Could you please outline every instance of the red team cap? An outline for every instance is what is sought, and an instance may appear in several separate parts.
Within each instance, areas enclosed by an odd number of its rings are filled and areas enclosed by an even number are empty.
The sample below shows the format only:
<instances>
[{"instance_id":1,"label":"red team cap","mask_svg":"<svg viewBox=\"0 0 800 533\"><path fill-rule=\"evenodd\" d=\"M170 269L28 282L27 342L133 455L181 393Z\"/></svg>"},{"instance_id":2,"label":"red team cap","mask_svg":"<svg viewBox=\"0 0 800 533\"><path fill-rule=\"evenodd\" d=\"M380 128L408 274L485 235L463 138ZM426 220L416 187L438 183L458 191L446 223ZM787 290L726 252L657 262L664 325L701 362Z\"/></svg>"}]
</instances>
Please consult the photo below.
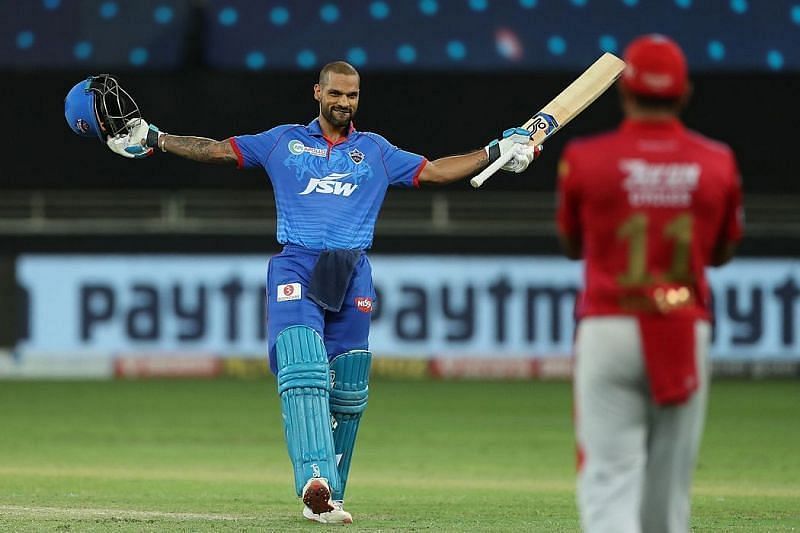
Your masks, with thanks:
<instances>
[{"instance_id":1,"label":"red team cap","mask_svg":"<svg viewBox=\"0 0 800 533\"><path fill-rule=\"evenodd\" d=\"M668 98L675 98L681 96L686 92L688 83L688 71L686 59L679 45L668 37L658 34L649 34L635 39L626 49L624 53L624 58L626 65L622 78L622 84L633 93L645 96Z\"/></svg>"}]
</instances>

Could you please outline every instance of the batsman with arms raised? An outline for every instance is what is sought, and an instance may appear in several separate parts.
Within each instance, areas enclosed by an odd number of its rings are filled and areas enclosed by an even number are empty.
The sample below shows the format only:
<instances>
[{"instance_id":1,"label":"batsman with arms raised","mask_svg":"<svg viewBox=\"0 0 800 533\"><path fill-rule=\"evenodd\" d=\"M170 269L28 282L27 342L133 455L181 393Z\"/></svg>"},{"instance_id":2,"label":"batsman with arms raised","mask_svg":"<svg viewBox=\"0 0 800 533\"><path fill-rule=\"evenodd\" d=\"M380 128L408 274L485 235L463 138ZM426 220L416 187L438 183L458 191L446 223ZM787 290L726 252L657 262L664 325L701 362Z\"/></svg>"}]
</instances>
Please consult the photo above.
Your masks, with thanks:
<instances>
[{"instance_id":1,"label":"batsman with arms raised","mask_svg":"<svg viewBox=\"0 0 800 533\"><path fill-rule=\"evenodd\" d=\"M502 139L474 152L430 161L423 157L397 148L378 134L356 131L352 121L358 107L360 78L356 70L344 61L324 66L313 94L319 105L319 116L307 125L282 125L255 135L239 135L223 141L165 134L137 116L130 118L134 104L130 98L108 98L96 78L75 86L66 99L66 120L77 134L100 136L115 153L132 158L146 157L156 149L200 162L236 164L241 168L261 168L267 171L274 190L277 213L277 239L284 249L270 260L267 277L269 365L277 377L287 444L294 471L296 491L305 504L303 515L308 519L329 523L351 523L353 517L343 509L344 494L359 423L367 404L371 356L368 343L371 313L375 297L369 260L364 252L371 246L377 216L388 186L416 187L422 184L444 184L471 176L510 150L514 155L504 170L523 172L539 151L529 143L529 131L508 129ZM85 98L97 98L94 111ZM108 108L123 108L109 114Z\"/></svg>"},{"instance_id":2,"label":"batsman with arms raised","mask_svg":"<svg viewBox=\"0 0 800 533\"><path fill-rule=\"evenodd\" d=\"M626 69L619 84L626 119L618 130L567 144L560 166L558 225L567 256L585 259L585 289L578 303L578 324L575 351L575 417L579 454L578 501L583 528L589 533L676 533L689 531L690 486L704 421L708 383L711 295L703 269L728 262L742 233L741 193L737 168L731 149L685 128L677 117L689 93L686 63L681 49L665 36L651 35L634 40L625 53Z\"/></svg>"}]
</instances>

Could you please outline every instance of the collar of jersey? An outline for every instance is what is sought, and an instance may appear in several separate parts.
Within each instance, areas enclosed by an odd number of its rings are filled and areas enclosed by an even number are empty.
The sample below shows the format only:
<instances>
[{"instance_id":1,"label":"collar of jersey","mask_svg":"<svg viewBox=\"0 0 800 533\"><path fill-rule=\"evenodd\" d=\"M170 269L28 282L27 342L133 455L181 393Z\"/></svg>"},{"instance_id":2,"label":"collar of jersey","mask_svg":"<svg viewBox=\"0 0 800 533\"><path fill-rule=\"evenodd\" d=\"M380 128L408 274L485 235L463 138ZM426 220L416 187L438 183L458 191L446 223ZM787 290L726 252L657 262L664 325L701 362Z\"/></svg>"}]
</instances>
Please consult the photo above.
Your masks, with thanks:
<instances>
[{"instance_id":1,"label":"collar of jersey","mask_svg":"<svg viewBox=\"0 0 800 533\"><path fill-rule=\"evenodd\" d=\"M307 125L307 129L310 135L315 136L321 137L327 139L321 129L318 118L316 118ZM353 122L351 120L347 137L343 138L343 140L338 142L344 142L344 140L348 140L351 133L356 132Z\"/></svg>"},{"instance_id":2,"label":"collar of jersey","mask_svg":"<svg viewBox=\"0 0 800 533\"><path fill-rule=\"evenodd\" d=\"M665 120L637 120L628 118L622 121L621 130L625 132L659 131L664 132L681 132L684 128L680 120L676 118L673 118Z\"/></svg>"}]
</instances>

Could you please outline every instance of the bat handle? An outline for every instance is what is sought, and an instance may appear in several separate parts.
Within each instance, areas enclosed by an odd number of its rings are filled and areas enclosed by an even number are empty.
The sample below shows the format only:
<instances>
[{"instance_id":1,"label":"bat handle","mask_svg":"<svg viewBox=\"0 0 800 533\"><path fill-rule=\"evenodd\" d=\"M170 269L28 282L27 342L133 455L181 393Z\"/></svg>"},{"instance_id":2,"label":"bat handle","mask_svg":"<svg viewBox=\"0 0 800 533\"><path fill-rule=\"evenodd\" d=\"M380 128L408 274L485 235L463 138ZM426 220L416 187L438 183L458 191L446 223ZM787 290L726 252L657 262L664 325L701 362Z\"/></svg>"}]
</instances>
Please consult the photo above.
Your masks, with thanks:
<instances>
[{"instance_id":1,"label":"bat handle","mask_svg":"<svg viewBox=\"0 0 800 533\"><path fill-rule=\"evenodd\" d=\"M509 161L513 158L513 150L509 150L503 154L486 168L470 180L470 184L475 188L478 188L487 180Z\"/></svg>"}]
</instances>

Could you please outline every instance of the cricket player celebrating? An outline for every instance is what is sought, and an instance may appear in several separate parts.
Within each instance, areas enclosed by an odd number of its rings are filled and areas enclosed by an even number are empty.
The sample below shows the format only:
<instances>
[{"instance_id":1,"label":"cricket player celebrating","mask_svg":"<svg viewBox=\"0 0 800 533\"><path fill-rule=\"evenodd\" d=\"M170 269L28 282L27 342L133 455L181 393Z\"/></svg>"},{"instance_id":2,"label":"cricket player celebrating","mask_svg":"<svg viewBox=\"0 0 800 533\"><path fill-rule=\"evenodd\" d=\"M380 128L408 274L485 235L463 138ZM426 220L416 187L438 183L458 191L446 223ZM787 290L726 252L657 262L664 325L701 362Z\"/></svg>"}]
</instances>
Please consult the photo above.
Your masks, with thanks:
<instances>
[{"instance_id":1,"label":"cricket player celebrating","mask_svg":"<svg viewBox=\"0 0 800 533\"><path fill-rule=\"evenodd\" d=\"M138 109L126 92L122 98L105 97L109 83L93 78L75 86L65 101L67 121L77 134L100 136L115 153L130 158L142 158L158 150L200 162L237 164L240 168L263 168L273 185L277 211L277 241L284 245L283 251L270 260L267 276L269 358L272 371L276 373L289 454L294 467L295 488L304 503L303 516L322 523L352 523L352 517L342 506L359 422L367 405L370 362L368 335L375 296L367 250L371 245L377 216L388 186L408 187L452 182L475 174L509 150L514 154L504 170L522 173L538 153L525 129L511 129L481 150L431 161L421 156L397 148L379 134L356 131L352 122L359 105L359 73L346 62L333 62L322 68L313 95L319 103L319 116L308 124L281 125L254 135L242 135L223 140L165 134L137 116L130 118L131 110ZM95 110L84 98L96 97Z\"/></svg>"},{"instance_id":2,"label":"cricket player celebrating","mask_svg":"<svg viewBox=\"0 0 800 533\"><path fill-rule=\"evenodd\" d=\"M704 421L708 382L711 301L704 268L729 262L742 233L741 191L735 158L729 147L686 129L677 118L689 94L686 59L677 44L662 35L647 35L634 40L625 52L626 67L619 85L625 118L619 130L568 143L560 165L558 227L565 253L572 259L585 259L585 287L578 304L575 381L576 432L579 449L578 503L582 525L587 532L632 533L689 532L690 486Z\"/></svg>"}]
</instances>

